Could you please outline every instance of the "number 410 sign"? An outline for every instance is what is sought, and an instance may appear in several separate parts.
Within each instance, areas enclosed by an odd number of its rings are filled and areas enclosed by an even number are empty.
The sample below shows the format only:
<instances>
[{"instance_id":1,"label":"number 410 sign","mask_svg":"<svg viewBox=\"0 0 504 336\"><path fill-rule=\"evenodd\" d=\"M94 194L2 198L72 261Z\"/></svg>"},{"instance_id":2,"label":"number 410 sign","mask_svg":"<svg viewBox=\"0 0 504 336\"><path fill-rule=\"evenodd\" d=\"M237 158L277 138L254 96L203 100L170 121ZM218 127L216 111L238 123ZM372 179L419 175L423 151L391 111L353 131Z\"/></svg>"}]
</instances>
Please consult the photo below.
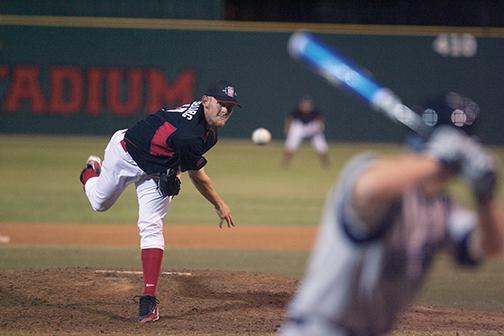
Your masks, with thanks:
<instances>
[{"instance_id":1,"label":"number 410 sign","mask_svg":"<svg viewBox=\"0 0 504 336\"><path fill-rule=\"evenodd\" d=\"M448 57L474 57L477 52L477 41L475 37L471 34L465 33L444 33L438 35L433 42L433 50L437 53L443 56Z\"/></svg>"}]
</instances>

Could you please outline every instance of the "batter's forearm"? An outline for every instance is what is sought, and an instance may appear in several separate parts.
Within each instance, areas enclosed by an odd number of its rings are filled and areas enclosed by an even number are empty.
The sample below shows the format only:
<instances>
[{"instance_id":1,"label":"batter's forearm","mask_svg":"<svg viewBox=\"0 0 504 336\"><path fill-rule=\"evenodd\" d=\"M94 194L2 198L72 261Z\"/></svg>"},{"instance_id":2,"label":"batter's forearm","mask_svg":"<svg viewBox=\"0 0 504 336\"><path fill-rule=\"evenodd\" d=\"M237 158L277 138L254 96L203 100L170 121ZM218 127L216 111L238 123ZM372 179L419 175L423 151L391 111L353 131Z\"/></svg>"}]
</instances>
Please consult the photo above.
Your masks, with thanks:
<instances>
[{"instance_id":1,"label":"batter's forearm","mask_svg":"<svg viewBox=\"0 0 504 336\"><path fill-rule=\"evenodd\" d=\"M368 168L356 182L353 189L352 202L356 212L363 222L372 227L380 223L392 204L399 200L407 189L429 178L431 178L441 173L442 169L438 161L424 156L412 156L406 155L396 159L378 160Z\"/></svg>"},{"instance_id":2,"label":"batter's forearm","mask_svg":"<svg viewBox=\"0 0 504 336\"><path fill-rule=\"evenodd\" d=\"M435 176L441 173L443 168L439 161L426 155L407 155L394 159L389 159L379 160L375 163L357 180L354 190L356 200L369 198L369 202L391 201L401 196L405 190L418 183L424 180Z\"/></svg>"}]
</instances>

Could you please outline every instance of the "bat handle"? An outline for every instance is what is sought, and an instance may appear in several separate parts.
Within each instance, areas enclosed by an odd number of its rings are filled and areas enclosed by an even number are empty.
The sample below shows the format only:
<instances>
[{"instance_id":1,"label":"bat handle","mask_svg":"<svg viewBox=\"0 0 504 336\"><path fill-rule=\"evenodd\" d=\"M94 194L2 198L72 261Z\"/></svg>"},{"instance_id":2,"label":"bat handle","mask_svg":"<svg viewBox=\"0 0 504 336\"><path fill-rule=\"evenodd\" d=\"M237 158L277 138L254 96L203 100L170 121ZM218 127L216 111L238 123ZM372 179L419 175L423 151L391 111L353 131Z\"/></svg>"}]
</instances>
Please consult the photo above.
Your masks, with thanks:
<instances>
[{"instance_id":1,"label":"bat handle","mask_svg":"<svg viewBox=\"0 0 504 336\"><path fill-rule=\"evenodd\" d=\"M386 114L389 118L406 126L424 138L427 139L432 131L430 127L426 125L421 117L407 106L403 104L399 98L388 88L382 88L375 93L372 98L370 103L373 108Z\"/></svg>"}]
</instances>

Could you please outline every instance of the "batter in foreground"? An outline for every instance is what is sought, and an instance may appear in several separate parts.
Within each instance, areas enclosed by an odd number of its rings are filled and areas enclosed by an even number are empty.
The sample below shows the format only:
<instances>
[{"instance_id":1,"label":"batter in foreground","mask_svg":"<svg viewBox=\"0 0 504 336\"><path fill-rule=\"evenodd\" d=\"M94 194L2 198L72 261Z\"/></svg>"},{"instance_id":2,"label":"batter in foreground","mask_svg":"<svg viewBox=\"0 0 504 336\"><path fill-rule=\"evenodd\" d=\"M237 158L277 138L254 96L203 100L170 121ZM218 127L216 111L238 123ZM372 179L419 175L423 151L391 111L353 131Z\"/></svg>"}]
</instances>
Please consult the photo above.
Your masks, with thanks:
<instances>
[{"instance_id":1,"label":"batter in foreground","mask_svg":"<svg viewBox=\"0 0 504 336\"><path fill-rule=\"evenodd\" d=\"M504 231L503 210L496 197L498 169L495 159L477 140L463 132L464 123L451 123L453 114L470 113L472 103L460 96L454 107L449 93L446 108L437 109L438 114L448 113L452 118L438 118L451 122L436 127L428 142L415 141L414 150L397 156L381 157L368 153L355 157L345 168L338 184L329 194L321 222L320 234L301 285L289 307L287 319L280 332L281 336L309 335L314 336L360 336L385 335L391 331L397 318L414 300L426 278L428 270L437 254L443 250L449 253L459 265L476 266L486 257L502 255L504 247ZM452 177L461 176L472 192L475 205L474 211L460 205L442 189Z\"/></svg>"}]
</instances>

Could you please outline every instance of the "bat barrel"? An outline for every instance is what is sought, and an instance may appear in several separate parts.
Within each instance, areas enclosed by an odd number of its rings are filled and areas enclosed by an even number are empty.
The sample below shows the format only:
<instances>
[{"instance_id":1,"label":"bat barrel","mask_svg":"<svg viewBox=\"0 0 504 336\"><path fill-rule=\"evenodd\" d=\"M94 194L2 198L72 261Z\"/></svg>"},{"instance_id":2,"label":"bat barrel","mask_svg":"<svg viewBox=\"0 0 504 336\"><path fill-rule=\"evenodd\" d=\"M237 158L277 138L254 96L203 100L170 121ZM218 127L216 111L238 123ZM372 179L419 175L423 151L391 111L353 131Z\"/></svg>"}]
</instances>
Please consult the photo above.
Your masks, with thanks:
<instances>
[{"instance_id":1,"label":"bat barrel","mask_svg":"<svg viewBox=\"0 0 504 336\"><path fill-rule=\"evenodd\" d=\"M334 49L325 44L310 33L302 31L293 33L289 40L288 49L291 56L308 64L314 70L333 84L340 87L344 87L359 95L368 102L371 102L376 94L382 87L373 80L364 74L361 69Z\"/></svg>"},{"instance_id":2,"label":"bat barrel","mask_svg":"<svg viewBox=\"0 0 504 336\"><path fill-rule=\"evenodd\" d=\"M302 61L320 75L325 78L332 84L340 88L344 88L364 99L369 105L385 114L392 120L403 124L419 134L423 136L428 136L430 130L423 122L420 116L404 105L398 97L389 89L381 85L374 80L362 69L333 48L330 47L311 34L305 31L297 31L291 35L288 44L288 53L295 59Z\"/></svg>"}]
</instances>

